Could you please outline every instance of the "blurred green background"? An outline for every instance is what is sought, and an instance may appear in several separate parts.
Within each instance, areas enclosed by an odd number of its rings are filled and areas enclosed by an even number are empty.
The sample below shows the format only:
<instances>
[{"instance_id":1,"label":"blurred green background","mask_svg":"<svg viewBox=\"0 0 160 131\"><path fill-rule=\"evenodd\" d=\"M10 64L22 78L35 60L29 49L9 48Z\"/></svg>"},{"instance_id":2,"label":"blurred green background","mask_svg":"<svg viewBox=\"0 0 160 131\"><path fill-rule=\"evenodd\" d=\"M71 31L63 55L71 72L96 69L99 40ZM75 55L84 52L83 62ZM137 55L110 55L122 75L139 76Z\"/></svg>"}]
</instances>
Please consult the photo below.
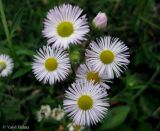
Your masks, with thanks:
<instances>
[{"instance_id":1,"label":"blurred green background","mask_svg":"<svg viewBox=\"0 0 160 131\"><path fill-rule=\"evenodd\" d=\"M48 120L37 123L36 112L40 109L40 105L47 104L54 108L61 104L62 106L64 90L74 81L74 75L69 77L66 81L57 84L51 87L48 85L43 85L36 80L31 70L31 63L36 50L46 44L46 39L42 37L43 22L49 9L50 9L57 5L64 3L69 3L80 6L84 11L86 13L90 23L100 10L108 15L108 22L107 29L103 34L121 38L130 49L130 64L127 71L118 79L114 79L110 86L112 87L109 91L110 105L109 112L103 122L95 126L84 129L90 131L118 131L160 131L160 73L159 75L160 67L160 0L67 0L3 0L3 5L9 30L9 39L7 39L2 21L4 20L1 14L0 29L0 54L4 53L9 55L14 58L15 66L12 75L6 78L0 78L0 129L2 129L3 125L28 125L31 130L60 130L60 125L65 129L68 119L61 121ZM93 40L100 35L92 32L91 31ZM73 63L73 66L77 66L80 61ZM78 46L73 49L81 50L79 46ZM13 43L13 47L12 47L9 43Z\"/></svg>"}]
</instances>

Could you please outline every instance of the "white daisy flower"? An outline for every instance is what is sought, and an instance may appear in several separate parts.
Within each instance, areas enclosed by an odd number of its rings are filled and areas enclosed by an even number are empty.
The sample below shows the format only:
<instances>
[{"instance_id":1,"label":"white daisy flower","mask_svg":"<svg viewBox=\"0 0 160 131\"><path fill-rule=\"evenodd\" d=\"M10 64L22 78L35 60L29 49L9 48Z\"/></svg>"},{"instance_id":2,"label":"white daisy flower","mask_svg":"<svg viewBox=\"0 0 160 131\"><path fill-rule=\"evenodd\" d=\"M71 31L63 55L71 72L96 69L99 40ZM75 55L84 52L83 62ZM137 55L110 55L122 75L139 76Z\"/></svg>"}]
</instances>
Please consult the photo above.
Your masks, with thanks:
<instances>
[{"instance_id":1,"label":"white daisy flower","mask_svg":"<svg viewBox=\"0 0 160 131\"><path fill-rule=\"evenodd\" d=\"M70 63L69 58L67 53L61 49L56 48L48 46L44 46L44 47L39 49L38 55L35 55L34 57L34 61L32 65L33 72L35 75L38 81L43 81L44 84L48 82L51 85L55 83L56 81L60 81L65 79L69 73L70 71Z\"/></svg>"},{"instance_id":2,"label":"white daisy flower","mask_svg":"<svg viewBox=\"0 0 160 131\"><path fill-rule=\"evenodd\" d=\"M119 77L122 72L122 68L125 69L127 68L127 66L130 62L128 59L129 56L128 47L124 45L122 41L121 41L117 38L113 38L109 36L103 38L97 39L97 42L91 42L90 46L91 50L87 50L86 52L87 62L92 65L95 70L100 72L100 74L106 72L109 77L110 78L114 78L114 75L116 75L116 77Z\"/></svg>"},{"instance_id":3,"label":"white daisy flower","mask_svg":"<svg viewBox=\"0 0 160 131\"><path fill-rule=\"evenodd\" d=\"M94 84L99 84L106 89L107 89L111 88L106 84L104 83L107 81L109 82L107 79L108 76L104 73L103 74L99 74L99 72L95 71L94 68L87 63L88 64L81 64L77 71L76 76L76 80L81 80L94 81Z\"/></svg>"},{"instance_id":4,"label":"white daisy flower","mask_svg":"<svg viewBox=\"0 0 160 131\"><path fill-rule=\"evenodd\" d=\"M73 6L69 4L64 4L50 10L47 15L47 19L45 19L44 26L43 34L47 39L48 37L48 43L54 43L52 44L56 47L61 47L66 48L70 45L68 44L72 44L83 43L80 41L85 40L86 40L85 36L89 31L89 27L87 21L86 15L82 15L83 10L81 9L77 6Z\"/></svg>"},{"instance_id":5,"label":"white daisy flower","mask_svg":"<svg viewBox=\"0 0 160 131\"><path fill-rule=\"evenodd\" d=\"M5 77L11 74L14 66L13 61L9 56L4 54L0 54L0 77Z\"/></svg>"},{"instance_id":6,"label":"white daisy flower","mask_svg":"<svg viewBox=\"0 0 160 131\"><path fill-rule=\"evenodd\" d=\"M94 84L93 82L83 81L78 81L75 83L73 83L71 87L69 87L68 91L66 91L64 103L64 108L70 118L73 119L73 122L78 125L84 126L87 125L87 126L95 124L102 120L107 112L108 109L106 108L109 106L106 96L107 96L107 92L102 92L102 91L99 84Z\"/></svg>"}]
</instances>

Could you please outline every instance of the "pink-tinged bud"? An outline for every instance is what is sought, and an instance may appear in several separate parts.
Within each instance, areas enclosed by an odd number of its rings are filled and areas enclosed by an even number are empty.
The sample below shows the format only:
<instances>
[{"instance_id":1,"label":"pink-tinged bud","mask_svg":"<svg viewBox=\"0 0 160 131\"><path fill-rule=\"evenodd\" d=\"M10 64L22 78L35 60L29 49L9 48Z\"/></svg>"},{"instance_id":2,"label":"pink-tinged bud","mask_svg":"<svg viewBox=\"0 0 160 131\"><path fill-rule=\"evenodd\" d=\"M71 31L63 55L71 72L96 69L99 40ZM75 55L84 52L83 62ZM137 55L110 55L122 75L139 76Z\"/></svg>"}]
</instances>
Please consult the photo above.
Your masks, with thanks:
<instances>
[{"instance_id":1,"label":"pink-tinged bud","mask_svg":"<svg viewBox=\"0 0 160 131\"><path fill-rule=\"evenodd\" d=\"M107 17L105 13L99 12L95 18L93 19L93 23L94 27L99 29L104 30L106 28L107 24Z\"/></svg>"}]
</instances>

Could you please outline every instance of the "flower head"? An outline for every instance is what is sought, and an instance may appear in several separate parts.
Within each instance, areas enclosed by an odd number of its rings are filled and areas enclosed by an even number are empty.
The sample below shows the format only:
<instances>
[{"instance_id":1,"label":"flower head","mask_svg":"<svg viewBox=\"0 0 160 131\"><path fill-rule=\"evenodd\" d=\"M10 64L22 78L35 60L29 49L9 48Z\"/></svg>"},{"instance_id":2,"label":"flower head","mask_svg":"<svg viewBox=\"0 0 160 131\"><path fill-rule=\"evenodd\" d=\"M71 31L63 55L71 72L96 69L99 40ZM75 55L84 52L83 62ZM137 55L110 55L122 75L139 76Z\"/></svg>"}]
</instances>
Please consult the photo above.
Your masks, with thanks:
<instances>
[{"instance_id":1,"label":"flower head","mask_svg":"<svg viewBox=\"0 0 160 131\"><path fill-rule=\"evenodd\" d=\"M4 54L0 54L0 77L5 77L11 74L14 66L13 61L9 56Z\"/></svg>"},{"instance_id":2,"label":"flower head","mask_svg":"<svg viewBox=\"0 0 160 131\"><path fill-rule=\"evenodd\" d=\"M86 55L87 59L86 61L91 65L92 65L94 69L102 74L105 72L110 77L108 78L113 78L115 74L118 78L122 72L122 68L125 69L127 68L127 66L129 63L128 57L129 57L128 47L124 45L122 41L121 41L117 38L113 38L109 36L103 38L97 39L97 42L91 42L90 47L91 49L86 51Z\"/></svg>"},{"instance_id":3,"label":"flower head","mask_svg":"<svg viewBox=\"0 0 160 131\"><path fill-rule=\"evenodd\" d=\"M63 118L65 114L64 110L60 107L62 106L57 107L59 108L55 108L52 110L51 117L52 118L58 121L62 119L63 119Z\"/></svg>"},{"instance_id":4,"label":"flower head","mask_svg":"<svg viewBox=\"0 0 160 131\"><path fill-rule=\"evenodd\" d=\"M73 83L71 87L70 86L67 92L66 90L66 95L65 93L66 98L64 101L64 107L65 111L69 114L67 115L72 118L75 124L80 125L91 125L95 124L103 119L107 111L107 108L109 105L106 98L107 94L106 92L102 92L102 91L99 84L94 84L93 82L83 81L78 81L75 83Z\"/></svg>"},{"instance_id":5,"label":"flower head","mask_svg":"<svg viewBox=\"0 0 160 131\"><path fill-rule=\"evenodd\" d=\"M48 119L49 118L51 113L51 109L49 105L41 105L41 107L40 111L37 112L37 117L39 123L42 119Z\"/></svg>"},{"instance_id":6,"label":"flower head","mask_svg":"<svg viewBox=\"0 0 160 131\"><path fill-rule=\"evenodd\" d=\"M76 77L77 75L76 80L81 80L94 81L94 84L99 84L103 87L105 88L103 89L109 89L110 87L106 84L103 82L108 81L107 79L107 75L105 73L101 74L98 72L94 70L93 66L91 66L91 65L87 63L88 64L81 64L77 71L76 75Z\"/></svg>"},{"instance_id":7,"label":"flower head","mask_svg":"<svg viewBox=\"0 0 160 131\"><path fill-rule=\"evenodd\" d=\"M47 15L47 19L45 19L44 26L43 35L48 38L48 44L53 43L54 46L57 47L67 48L71 42L71 44L74 44L81 43L82 40L86 40L85 36L89 31L89 27L87 24L87 22L86 15L82 15L82 11L84 11L77 6L73 6L69 4L64 4L50 10Z\"/></svg>"},{"instance_id":8,"label":"flower head","mask_svg":"<svg viewBox=\"0 0 160 131\"><path fill-rule=\"evenodd\" d=\"M107 17L105 13L99 12L95 18L93 20L93 24L95 27L96 28L103 30L106 28L107 24Z\"/></svg>"},{"instance_id":9,"label":"flower head","mask_svg":"<svg viewBox=\"0 0 160 131\"><path fill-rule=\"evenodd\" d=\"M69 73L70 71L70 64L69 60L68 55L66 52L61 49L48 46L44 46L44 47L39 49L38 54L34 56L34 61L32 65L33 72L38 80L41 81L43 81L44 84L48 82L52 85L53 84L57 81L60 81L65 79Z\"/></svg>"}]
</instances>

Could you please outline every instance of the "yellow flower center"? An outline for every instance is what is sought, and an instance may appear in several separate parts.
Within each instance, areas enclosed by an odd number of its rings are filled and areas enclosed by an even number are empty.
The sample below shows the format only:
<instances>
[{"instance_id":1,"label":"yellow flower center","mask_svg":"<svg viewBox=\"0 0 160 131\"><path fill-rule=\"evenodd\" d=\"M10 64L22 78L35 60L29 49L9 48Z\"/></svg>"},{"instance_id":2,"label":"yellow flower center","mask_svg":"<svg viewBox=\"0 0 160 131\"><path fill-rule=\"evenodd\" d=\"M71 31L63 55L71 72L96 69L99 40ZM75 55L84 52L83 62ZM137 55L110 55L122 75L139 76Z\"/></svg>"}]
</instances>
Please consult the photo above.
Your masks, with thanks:
<instances>
[{"instance_id":1,"label":"yellow flower center","mask_svg":"<svg viewBox=\"0 0 160 131\"><path fill-rule=\"evenodd\" d=\"M6 68L6 63L4 61L0 61L0 72Z\"/></svg>"},{"instance_id":2,"label":"yellow flower center","mask_svg":"<svg viewBox=\"0 0 160 131\"><path fill-rule=\"evenodd\" d=\"M80 131L81 127L80 125L74 125L73 128L74 128L73 131Z\"/></svg>"},{"instance_id":3,"label":"yellow flower center","mask_svg":"<svg viewBox=\"0 0 160 131\"><path fill-rule=\"evenodd\" d=\"M88 71L86 78L87 76L87 79L88 81L93 80L94 81L94 85L95 84L100 82L100 78L97 72L91 72L93 71L89 72Z\"/></svg>"},{"instance_id":4,"label":"yellow flower center","mask_svg":"<svg viewBox=\"0 0 160 131\"><path fill-rule=\"evenodd\" d=\"M51 58L47 58L45 61L45 68L49 71L53 71L57 68L58 64L57 59L53 57L49 57Z\"/></svg>"},{"instance_id":5,"label":"yellow flower center","mask_svg":"<svg viewBox=\"0 0 160 131\"><path fill-rule=\"evenodd\" d=\"M72 34L74 29L73 28L73 24L71 22L67 22L66 20L66 22L62 22L58 25L57 30L58 34L62 37L68 37Z\"/></svg>"},{"instance_id":6,"label":"yellow flower center","mask_svg":"<svg viewBox=\"0 0 160 131\"><path fill-rule=\"evenodd\" d=\"M113 62L114 61L114 57L115 57L113 52L109 50L105 50L101 52L100 55L100 60L105 64L109 64Z\"/></svg>"},{"instance_id":7,"label":"yellow flower center","mask_svg":"<svg viewBox=\"0 0 160 131\"><path fill-rule=\"evenodd\" d=\"M87 95L83 95L79 97L78 102L79 103L77 103L79 108L86 111L87 110L91 109L93 105L93 101L91 97Z\"/></svg>"}]
</instances>

